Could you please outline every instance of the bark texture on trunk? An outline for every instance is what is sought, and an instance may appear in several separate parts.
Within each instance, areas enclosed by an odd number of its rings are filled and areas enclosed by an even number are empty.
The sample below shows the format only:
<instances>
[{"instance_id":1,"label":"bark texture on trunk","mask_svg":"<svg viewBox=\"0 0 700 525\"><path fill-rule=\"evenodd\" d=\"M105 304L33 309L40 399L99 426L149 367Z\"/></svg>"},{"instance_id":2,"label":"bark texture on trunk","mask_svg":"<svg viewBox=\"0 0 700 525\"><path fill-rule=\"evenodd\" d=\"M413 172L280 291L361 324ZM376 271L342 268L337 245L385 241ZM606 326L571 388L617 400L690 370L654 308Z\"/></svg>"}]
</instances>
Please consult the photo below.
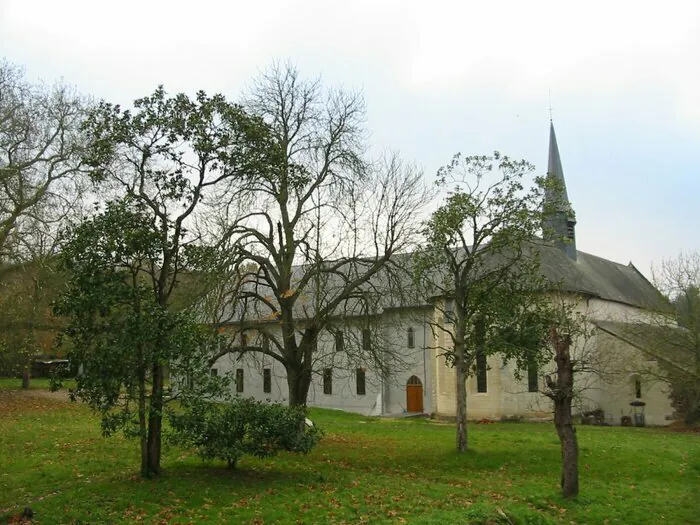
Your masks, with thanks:
<instances>
[{"instance_id":1,"label":"bark texture on trunk","mask_svg":"<svg viewBox=\"0 0 700 525\"><path fill-rule=\"evenodd\" d=\"M458 452L462 453L466 451L468 447L467 418L467 403L466 378L461 366L455 366L456 378L456 425L457 429L456 438L456 447Z\"/></svg>"},{"instance_id":2,"label":"bark texture on trunk","mask_svg":"<svg viewBox=\"0 0 700 525\"><path fill-rule=\"evenodd\" d=\"M146 415L146 387L144 374L141 374L139 388L139 423L140 439L141 461L141 477L149 477L148 458L147 422Z\"/></svg>"},{"instance_id":3,"label":"bark texture on trunk","mask_svg":"<svg viewBox=\"0 0 700 525\"><path fill-rule=\"evenodd\" d=\"M554 404L554 422L561 445L562 467L561 485L562 495L566 498L576 497L579 492L578 457L578 450L576 430L573 424L572 411L572 406L574 387L574 376L573 365L570 354L571 336L560 334L553 328L552 335L555 352L554 357L557 369L556 381L548 378L548 384Z\"/></svg>"},{"instance_id":4,"label":"bark texture on trunk","mask_svg":"<svg viewBox=\"0 0 700 525\"><path fill-rule=\"evenodd\" d=\"M156 476L160 473L162 425L163 396L163 367L159 364L154 364L152 369L153 381L151 400L148 424L147 449L147 470L146 477Z\"/></svg>"},{"instance_id":5,"label":"bark texture on trunk","mask_svg":"<svg viewBox=\"0 0 700 525\"><path fill-rule=\"evenodd\" d=\"M577 443L576 430L571 420L571 406L567 407L555 407L555 423L561 444L562 466L561 486L562 494L565 498L569 498L577 496L579 492L578 457L578 447ZM556 410L562 412L557 420Z\"/></svg>"},{"instance_id":6,"label":"bark texture on trunk","mask_svg":"<svg viewBox=\"0 0 700 525\"><path fill-rule=\"evenodd\" d=\"M456 378L456 447L458 452L462 453L466 451L468 447L467 416L467 401L466 380L467 374L466 359L464 315L458 307L455 331L454 363Z\"/></svg>"},{"instance_id":7,"label":"bark texture on trunk","mask_svg":"<svg viewBox=\"0 0 700 525\"><path fill-rule=\"evenodd\" d=\"M303 368L299 369L295 367L287 366L286 369L289 394L289 406L305 406L306 404L311 381L311 371Z\"/></svg>"}]
</instances>

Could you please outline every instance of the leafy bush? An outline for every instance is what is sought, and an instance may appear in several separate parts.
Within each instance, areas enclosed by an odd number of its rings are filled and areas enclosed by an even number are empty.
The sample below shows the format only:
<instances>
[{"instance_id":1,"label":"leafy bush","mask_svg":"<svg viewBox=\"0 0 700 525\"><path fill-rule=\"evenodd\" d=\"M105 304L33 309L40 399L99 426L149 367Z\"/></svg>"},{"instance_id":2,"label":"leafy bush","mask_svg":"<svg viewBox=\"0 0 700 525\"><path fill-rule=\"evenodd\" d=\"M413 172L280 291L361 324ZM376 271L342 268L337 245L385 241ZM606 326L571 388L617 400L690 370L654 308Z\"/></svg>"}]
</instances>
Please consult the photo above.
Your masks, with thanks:
<instances>
[{"instance_id":1,"label":"leafy bush","mask_svg":"<svg viewBox=\"0 0 700 525\"><path fill-rule=\"evenodd\" d=\"M172 441L182 446L193 446L204 460L220 459L226 460L230 468L235 468L236 463L243 455L247 454L262 458L276 455L281 450L306 454L317 444L321 436L321 432L316 426L307 424L306 413L302 407L290 407L278 404L269 404L245 398L235 398L225 403L217 403L195 400L188 401L180 412L171 414L171 422L173 430Z\"/></svg>"},{"instance_id":2,"label":"leafy bush","mask_svg":"<svg viewBox=\"0 0 700 525\"><path fill-rule=\"evenodd\" d=\"M669 373L671 387L670 394L672 405L679 415L682 416L687 425L692 425L700 423L700 380L690 374Z\"/></svg>"}]
</instances>

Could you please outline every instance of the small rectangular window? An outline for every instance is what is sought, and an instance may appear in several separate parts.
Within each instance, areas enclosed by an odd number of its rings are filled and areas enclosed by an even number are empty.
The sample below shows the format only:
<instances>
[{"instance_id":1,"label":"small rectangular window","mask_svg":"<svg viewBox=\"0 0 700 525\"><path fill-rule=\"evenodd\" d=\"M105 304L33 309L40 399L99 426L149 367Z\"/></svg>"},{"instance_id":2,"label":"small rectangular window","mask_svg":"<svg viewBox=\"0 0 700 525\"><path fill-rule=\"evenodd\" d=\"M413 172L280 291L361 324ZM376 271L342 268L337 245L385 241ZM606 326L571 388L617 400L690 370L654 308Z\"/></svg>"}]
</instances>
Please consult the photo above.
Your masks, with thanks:
<instances>
[{"instance_id":1,"label":"small rectangular window","mask_svg":"<svg viewBox=\"0 0 700 525\"><path fill-rule=\"evenodd\" d=\"M445 300L444 314L445 322L450 323L454 323L455 312L454 314L455 302L453 298L449 298Z\"/></svg>"},{"instance_id":2,"label":"small rectangular window","mask_svg":"<svg viewBox=\"0 0 700 525\"><path fill-rule=\"evenodd\" d=\"M268 367L263 370L263 389L264 393L271 393L271 371Z\"/></svg>"},{"instance_id":3,"label":"small rectangular window","mask_svg":"<svg viewBox=\"0 0 700 525\"><path fill-rule=\"evenodd\" d=\"M247 334L243 333L241 333L240 338L241 347L243 348L247 347L248 343L248 339Z\"/></svg>"},{"instance_id":4,"label":"small rectangular window","mask_svg":"<svg viewBox=\"0 0 700 525\"><path fill-rule=\"evenodd\" d=\"M487 363L486 356L483 350L478 350L476 356L476 361L477 393L487 393Z\"/></svg>"},{"instance_id":5,"label":"small rectangular window","mask_svg":"<svg viewBox=\"0 0 700 525\"><path fill-rule=\"evenodd\" d=\"M635 395L636 399L641 399L642 395L641 381L639 378L635 378L634 385L635 391Z\"/></svg>"},{"instance_id":6,"label":"small rectangular window","mask_svg":"<svg viewBox=\"0 0 700 525\"><path fill-rule=\"evenodd\" d=\"M356 371L356 389L357 395L366 395L366 384L365 369L359 367Z\"/></svg>"},{"instance_id":7,"label":"small rectangular window","mask_svg":"<svg viewBox=\"0 0 700 525\"><path fill-rule=\"evenodd\" d=\"M371 350L371 331L368 329L363 329L362 334L362 344L363 350L367 351Z\"/></svg>"},{"instance_id":8,"label":"small rectangular window","mask_svg":"<svg viewBox=\"0 0 700 525\"><path fill-rule=\"evenodd\" d=\"M327 368L323 370L323 393L326 395L332 395L332 368Z\"/></svg>"},{"instance_id":9,"label":"small rectangular window","mask_svg":"<svg viewBox=\"0 0 700 525\"><path fill-rule=\"evenodd\" d=\"M539 387L538 375L539 371L538 368L538 364L535 360L531 360L528 364L528 370L527 368L528 378L528 392L539 392Z\"/></svg>"},{"instance_id":10,"label":"small rectangular window","mask_svg":"<svg viewBox=\"0 0 700 525\"><path fill-rule=\"evenodd\" d=\"M213 378L214 377L218 376L218 370L217 368L213 368L210 370L210 374Z\"/></svg>"},{"instance_id":11,"label":"small rectangular window","mask_svg":"<svg viewBox=\"0 0 700 525\"><path fill-rule=\"evenodd\" d=\"M269 351L270 347L270 343L269 336L263 333L262 338L262 348L264 352L265 352Z\"/></svg>"},{"instance_id":12,"label":"small rectangular window","mask_svg":"<svg viewBox=\"0 0 700 525\"><path fill-rule=\"evenodd\" d=\"M244 373L243 369L239 368L236 371L236 392L240 393L244 392Z\"/></svg>"},{"instance_id":13,"label":"small rectangular window","mask_svg":"<svg viewBox=\"0 0 700 525\"><path fill-rule=\"evenodd\" d=\"M407 344L408 348L414 348L415 346L415 332L413 328L409 327L407 331Z\"/></svg>"},{"instance_id":14,"label":"small rectangular window","mask_svg":"<svg viewBox=\"0 0 700 525\"><path fill-rule=\"evenodd\" d=\"M342 331L339 331L335 332L335 348L336 352L343 352L344 350L344 335Z\"/></svg>"}]
</instances>

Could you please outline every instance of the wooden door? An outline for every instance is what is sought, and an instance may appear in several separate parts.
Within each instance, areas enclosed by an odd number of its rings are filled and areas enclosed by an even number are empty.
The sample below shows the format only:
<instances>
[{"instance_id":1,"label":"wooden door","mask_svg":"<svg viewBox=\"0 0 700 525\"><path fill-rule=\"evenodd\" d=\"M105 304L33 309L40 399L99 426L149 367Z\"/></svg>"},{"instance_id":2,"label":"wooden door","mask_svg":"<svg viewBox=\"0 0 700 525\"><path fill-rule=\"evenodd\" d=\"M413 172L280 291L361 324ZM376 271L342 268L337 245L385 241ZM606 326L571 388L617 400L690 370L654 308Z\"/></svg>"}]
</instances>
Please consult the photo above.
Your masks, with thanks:
<instances>
[{"instance_id":1,"label":"wooden door","mask_svg":"<svg viewBox=\"0 0 700 525\"><path fill-rule=\"evenodd\" d=\"M411 376L408 381L406 387L406 397L407 395L406 408L407 412L423 412L423 387L420 379L416 376Z\"/></svg>"}]
</instances>

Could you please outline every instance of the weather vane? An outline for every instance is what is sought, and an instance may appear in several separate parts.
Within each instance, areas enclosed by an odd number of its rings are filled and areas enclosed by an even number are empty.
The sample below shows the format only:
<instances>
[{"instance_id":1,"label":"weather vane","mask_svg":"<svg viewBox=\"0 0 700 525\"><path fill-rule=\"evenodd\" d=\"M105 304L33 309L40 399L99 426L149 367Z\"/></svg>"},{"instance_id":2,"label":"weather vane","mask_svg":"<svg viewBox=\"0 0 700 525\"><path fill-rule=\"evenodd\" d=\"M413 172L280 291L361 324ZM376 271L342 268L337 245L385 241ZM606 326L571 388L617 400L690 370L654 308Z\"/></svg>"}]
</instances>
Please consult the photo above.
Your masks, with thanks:
<instances>
[{"instance_id":1,"label":"weather vane","mask_svg":"<svg viewBox=\"0 0 700 525\"><path fill-rule=\"evenodd\" d=\"M553 110L551 103L551 89L549 89L549 108L550 118L550 122L552 122L552 108Z\"/></svg>"}]
</instances>

